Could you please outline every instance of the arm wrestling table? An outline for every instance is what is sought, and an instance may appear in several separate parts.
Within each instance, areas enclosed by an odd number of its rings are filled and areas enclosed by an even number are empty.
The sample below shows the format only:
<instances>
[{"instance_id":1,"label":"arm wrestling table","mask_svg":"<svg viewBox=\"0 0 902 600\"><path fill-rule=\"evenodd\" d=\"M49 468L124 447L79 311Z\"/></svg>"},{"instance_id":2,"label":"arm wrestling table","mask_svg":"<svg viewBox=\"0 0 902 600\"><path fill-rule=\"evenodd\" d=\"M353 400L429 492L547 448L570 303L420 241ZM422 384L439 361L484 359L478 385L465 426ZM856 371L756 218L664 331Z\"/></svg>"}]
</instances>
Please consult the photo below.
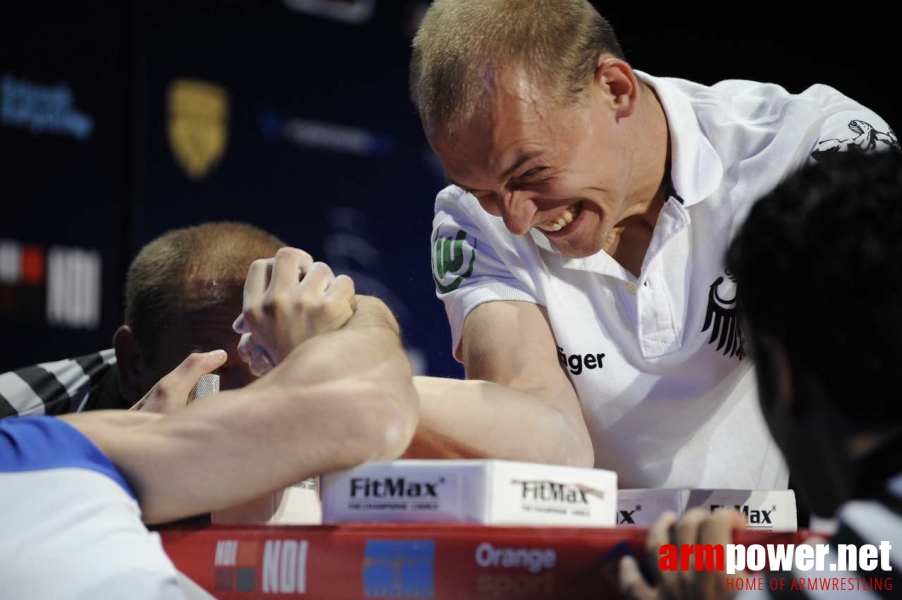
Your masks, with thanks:
<instances>
[{"instance_id":1,"label":"arm wrestling table","mask_svg":"<svg viewBox=\"0 0 902 600\"><path fill-rule=\"evenodd\" d=\"M646 528L627 526L605 529L537 528L418 524L354 525L334 526L241 526L163 527L158 529L166 551L179 570L220 600L249 600L253 598L357 599L362 598L428 598L462 600L485 600L542 598L593 599L616 597L603 573L627 551L643 559ZM805 532L785 533L743 531L736 534L735 543L787 544L801 542L809 535Z\"/></svg>"}]
</instances>

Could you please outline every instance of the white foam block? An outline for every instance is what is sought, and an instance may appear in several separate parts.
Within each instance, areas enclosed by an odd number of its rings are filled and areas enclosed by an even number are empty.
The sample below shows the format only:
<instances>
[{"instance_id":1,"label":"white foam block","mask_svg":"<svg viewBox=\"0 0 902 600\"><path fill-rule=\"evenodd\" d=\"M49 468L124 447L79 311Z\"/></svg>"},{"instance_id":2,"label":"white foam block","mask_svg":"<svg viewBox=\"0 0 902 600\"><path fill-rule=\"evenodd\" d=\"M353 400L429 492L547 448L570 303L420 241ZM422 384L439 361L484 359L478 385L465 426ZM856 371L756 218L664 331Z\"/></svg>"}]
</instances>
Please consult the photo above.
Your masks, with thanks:
<instances>
[{"instance_id":1,"label":"white foam block","mask_svg":"<svg viewBox=\"0 0 902 600\"><path fill-rule=\"evenodd\" d=\"M212 512L210 521L215 524L245 524L294 525L318 525L322 523L322 513L316 478L311 478L281 491L229 509Z\"/></svg>"},{"instance_id":2,"label":"white foam block","mask_svg":"<svg viewBox=\"0 0 902 600\"><path fill-rule=\"evenodd\" d=\"M713 511L726 507L733 507L745 516L750 529L778 531L796 531L798 527L795 493L791 490L767 491L760 490L696 489L634 489L618 491L618 525L631 524L651 526L661 514L669 510L681 515L691 508L700 507Z\"/></svg>"},{"instance_id":3,"label":"white foam block","mask_svg":"<svg viewBox=\"0 0 902 600\"><path fill-rule=\"evenodd\" d=\"M682 490L676 489L627 489L618 491L618 506L617 525L638 525L647 527L653 525L658 518L667 511L672 511L679 515L683 513L684 507Z\"/></svg>"},{"instance_id":4,"label":"white foam block","mask_svg":"<svg viewBox=\"0 0 902 600\"><path fill-rule=\"evenodd\" d=\"M363 522L456 522L501 525L531 525L585 527L606 527L614 525L617 502L616 474L610 471L495 460L401 460L392 462L370 463L345 471L324 475L322 479L323 523Z\"/></svg>"}]
</instances>

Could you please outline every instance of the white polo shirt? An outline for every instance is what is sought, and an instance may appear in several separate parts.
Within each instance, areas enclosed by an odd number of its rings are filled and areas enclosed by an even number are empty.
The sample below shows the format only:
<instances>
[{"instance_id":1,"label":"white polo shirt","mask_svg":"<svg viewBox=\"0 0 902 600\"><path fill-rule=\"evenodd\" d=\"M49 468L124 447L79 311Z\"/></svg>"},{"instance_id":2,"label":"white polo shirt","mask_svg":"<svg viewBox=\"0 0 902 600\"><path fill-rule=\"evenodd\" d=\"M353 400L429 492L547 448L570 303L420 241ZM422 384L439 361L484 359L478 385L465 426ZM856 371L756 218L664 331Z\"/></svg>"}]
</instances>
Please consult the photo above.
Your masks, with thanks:
<instances>
[{"instance_id":1,"label":"white polo shirt","mask_svg":"<svg viewBox=\"0 0 902 600\"><path fill-rule=\"evenodd\" d=\"M478 305L493 301L527 301L547 307L559 356L576 390L595 449L597 467L618 471L621 487L783 489L788 483L788 470L760 415L752 366L744 351L742 333L735 315L735 285L724 269L724 255L729 243L754 201L771 190L789 173L819 154L855 147L873 151L899 145L885 122L877 115L829 87L817 85L796 96L776 85L731 80L709 87L682 80L636 74L657 92L666 114L671 136L671 192L661 211L638 279L603 251L580 260L563 257L534 229L525 235L511 235L500 218L486 214L475 198L454 185L440 191L436 201L432 240L433 276L450 321L456 358L465 317Z\"/></svg>"},{"instance_id":2,"label":"white polo shirt","mask_svg":"<svg viewBox=\"0 0 902 600\"><path fill-rule=\"evenodd\" d=\"M149 532L141 521L141 511L131 488L112 462L86 437L64 421L44 416L11 418L0 421L0 597L14 599L132 600L185 600L198 589L179 574L163 550L158 534Z\"/></svg>"}]
</instances>

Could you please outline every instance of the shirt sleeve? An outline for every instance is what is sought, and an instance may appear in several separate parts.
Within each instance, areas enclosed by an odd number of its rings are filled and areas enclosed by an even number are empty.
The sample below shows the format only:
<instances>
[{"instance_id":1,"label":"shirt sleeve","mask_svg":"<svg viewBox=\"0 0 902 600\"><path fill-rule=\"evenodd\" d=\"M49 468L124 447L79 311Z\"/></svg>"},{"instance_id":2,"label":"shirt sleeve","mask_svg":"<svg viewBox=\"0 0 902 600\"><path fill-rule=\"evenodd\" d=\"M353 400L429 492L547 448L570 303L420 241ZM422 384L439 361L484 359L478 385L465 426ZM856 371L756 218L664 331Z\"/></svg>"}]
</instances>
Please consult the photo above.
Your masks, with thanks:
<instances>
[{"instance_id":1,"label":"shirt sleeve","mask_svg":"<svg viewBox=\"0 0 902 600\"><path fill-rule=\"evenodd\" d=\"M810 161L816 161L826 155L838 152L851 151L876 152L892 150L899 151L900 147L897 137L886 121L872 111L851 101L847 102L840 106L826 108L828 112L821 124L809 156Z\"/></svg>"},{"instance_id":2,"label":"shirt sleeve","mask_svg":"<svg viewBox=\"0 0 902 600\"><path fill-rule=\"evenodd\" d=\"M534 290L525 276L526 271L516 247L499 234L497 225L492 226L491 218L470 195L452 186L438 195L431 239L431 255L432 273L437 296L444 303L452 334L452 350L456 359L460 361L459 348L464 322L469 313L480 304L495 301L521 301L540 303Z\"/></svg>"},{"instance_id":3,"label":"shirt sleeve","mask_svg":"<svg viewBox=\"0 0 902 600\"><path fill-rule=\"evenodd\" d=\"M100 474L118 484L133 500L138 501L135 493L123 475L108 457L84 434L64 420L45 416L29 416L0 422L0 473L21 473L59 469L82 469Z\"/></svg>"},{"instance_id":4,"label":"shirt sleeve","mask_svg":"<svg viewBox=\"0 0 902 600\"><path fill-rule=\"evenodd\" d=\"M116 361L115 354L112 348L76 358L39 364L0 374L0 419L12 416L39 415L57 415L78 411L82 402L88 395L92 386L103 376Z\"/></svg>"}]
</instances>

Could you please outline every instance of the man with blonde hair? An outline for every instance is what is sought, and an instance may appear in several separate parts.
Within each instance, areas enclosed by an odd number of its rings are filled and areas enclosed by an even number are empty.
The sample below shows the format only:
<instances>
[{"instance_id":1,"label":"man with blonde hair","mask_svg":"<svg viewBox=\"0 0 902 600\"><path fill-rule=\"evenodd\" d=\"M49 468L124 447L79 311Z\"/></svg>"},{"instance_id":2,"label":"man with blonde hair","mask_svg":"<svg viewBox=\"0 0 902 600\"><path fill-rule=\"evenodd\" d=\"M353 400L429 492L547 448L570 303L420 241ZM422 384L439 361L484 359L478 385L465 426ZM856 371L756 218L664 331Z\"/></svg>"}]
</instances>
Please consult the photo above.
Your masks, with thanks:
<instances>
[{"instance_id":1,"label":"man with blonde hair","mask_svg":"<svg viewBox=\"0 0 902 600\"><path fill-rule=\"evenodd\" d=\"M710 87L683 80L653 77L628 65L610 24L585 0L437 0L430 6L414 42L409 85L429 142L443 164L449 185L437 195L432 239L433 276L452 328L454 356L465 365L468 382L420 379L421 421L413 449L449 455L486 456L598 466L619 472L621 487L715 487L777 489L787 486L788 470L760 415L754 377L735 310L735 284L722 262L725 250L752 203L807 160L852 146L872 151L898 145L894 134L879 116L828 86L815 85L796 96L773 84L729 80Z\"/></svg>"}]
</instances>

